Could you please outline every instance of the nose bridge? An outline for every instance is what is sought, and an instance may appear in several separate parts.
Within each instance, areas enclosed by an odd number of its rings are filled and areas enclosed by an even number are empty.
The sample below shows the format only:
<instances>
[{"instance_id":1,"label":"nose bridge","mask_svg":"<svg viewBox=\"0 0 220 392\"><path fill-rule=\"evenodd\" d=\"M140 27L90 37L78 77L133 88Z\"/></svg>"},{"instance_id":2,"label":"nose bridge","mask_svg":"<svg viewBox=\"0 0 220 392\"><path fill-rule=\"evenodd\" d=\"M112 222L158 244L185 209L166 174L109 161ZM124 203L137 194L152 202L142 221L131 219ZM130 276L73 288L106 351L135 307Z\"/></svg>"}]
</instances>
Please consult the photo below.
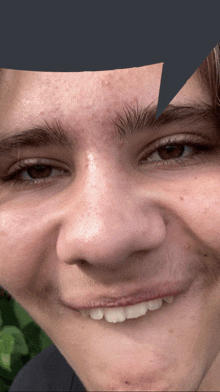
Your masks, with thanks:
<instances>
[{"instance_id":1,"label":"nose bridge","mask_svg":"<svg viewBox=\"0 0 220 392\"><path fill-rule=\"evenodd\" d=\"M155 247L162 239L164 235L164 229L153 212L156 224L152 231L152 221L146 208L147 204L145 199L145 211L140 205L135 189L135 184L132 186L126 178L124 173L109 165L97 166L94 164L88 166L86 175L75 184L76 194L73 190L69 190L62 213L63 221L60 230L57 245L57 252L60 259L67 263L74 263L80 260L85 260L90 263L94 264L101 263L108 264L110 261L113 265L127 258L129 254L151 247ZM160 229L154 230L159 225Z\"/></svg>"},{"instance_id":2,"label":"nose bridge","mask_svg":"<svg viewBox=\"0 0 220 392\"><path fill-rule=\"evenodd\" d=\"M89 165L85 177L79 182L79 186L77 190L77 196L75 200L73 200L72 195L69 195L67 207L69 225L73 225L73 220L75 217L75 227L79 236L79 232L83 236L84 240L98 236L104 231L109 230L113 232L126 221L126 217L130 209L128 206L130 204L129 200L129 196L126 192L125 180L118 170L109 165L105 165L99 166L94 163Z\"/></svg>"}]
</instances>

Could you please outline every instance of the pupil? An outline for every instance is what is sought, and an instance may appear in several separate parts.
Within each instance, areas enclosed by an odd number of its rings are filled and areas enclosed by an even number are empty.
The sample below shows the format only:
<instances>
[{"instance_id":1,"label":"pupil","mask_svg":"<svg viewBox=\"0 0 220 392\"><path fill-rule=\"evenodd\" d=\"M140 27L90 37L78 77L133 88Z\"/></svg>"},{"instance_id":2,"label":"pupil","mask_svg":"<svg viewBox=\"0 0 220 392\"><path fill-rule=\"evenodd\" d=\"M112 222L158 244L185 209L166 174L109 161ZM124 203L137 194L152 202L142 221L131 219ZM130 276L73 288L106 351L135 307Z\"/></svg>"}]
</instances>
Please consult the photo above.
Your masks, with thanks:
<instances>
[{"instance_id":1,"label":"pupil","mask_svg":"<svg viewBox=\"0 0 220 392\"><path fill-rule=\"evenodd\" d=\"M182 155L184 151L184 146L180 145L176 146L167 146L161 147L158 149L158 153L162 159L173 159L180 158Z\"/></svg>"},{"instance_id":2,"label":"pupil","mask_svg":"<svg viewBox=\"0 0 220 392\"><path fill-rule=\"evenodd\" d=\"M32 167L28 169L27 170L28 175L33 178L45 178L51 175L52 169L50 166L44 166L38 165L33 167Z\"/></svg>"}]
</instances>

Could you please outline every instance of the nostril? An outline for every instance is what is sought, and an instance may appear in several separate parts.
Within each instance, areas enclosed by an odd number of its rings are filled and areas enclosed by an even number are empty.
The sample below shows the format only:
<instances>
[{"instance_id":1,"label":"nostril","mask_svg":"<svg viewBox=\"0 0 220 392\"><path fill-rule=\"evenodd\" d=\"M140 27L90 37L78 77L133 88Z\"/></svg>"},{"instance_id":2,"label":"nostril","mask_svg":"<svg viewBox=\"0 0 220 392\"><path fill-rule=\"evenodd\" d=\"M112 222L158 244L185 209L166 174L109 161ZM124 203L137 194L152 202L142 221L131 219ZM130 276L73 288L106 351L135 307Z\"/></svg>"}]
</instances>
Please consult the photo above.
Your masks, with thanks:
<instances>
[{"instance_id":1,"label":"nostril","mask_svg":"<svg viewBox=\"0 0 220 392\"><path fill-rule=\"evenodd\" d=\"M83 265L87 263L87 261L83 259L80 259L79 262L80 265Z\"/></svg>"}]
</instances>

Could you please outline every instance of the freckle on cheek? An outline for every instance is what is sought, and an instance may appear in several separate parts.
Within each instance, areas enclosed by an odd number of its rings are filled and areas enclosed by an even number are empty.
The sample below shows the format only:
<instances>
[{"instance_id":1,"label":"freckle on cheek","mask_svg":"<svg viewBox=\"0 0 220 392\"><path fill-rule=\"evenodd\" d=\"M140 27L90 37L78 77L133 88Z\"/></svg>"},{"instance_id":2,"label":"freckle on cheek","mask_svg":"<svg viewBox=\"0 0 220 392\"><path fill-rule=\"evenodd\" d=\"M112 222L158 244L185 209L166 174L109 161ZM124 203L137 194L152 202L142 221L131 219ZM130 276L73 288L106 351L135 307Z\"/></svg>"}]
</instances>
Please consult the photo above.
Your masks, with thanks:
<instances>
[{"instance_id":1,"label":"freckle on cheek","mask_svg":"<svg viewBox=\"0 0 220 392\"><path fill-rule=\"evenodd\" d=\"M180 200L182 200L183 202L184 199L181 195Z\"/></svg>"}]
</instances>

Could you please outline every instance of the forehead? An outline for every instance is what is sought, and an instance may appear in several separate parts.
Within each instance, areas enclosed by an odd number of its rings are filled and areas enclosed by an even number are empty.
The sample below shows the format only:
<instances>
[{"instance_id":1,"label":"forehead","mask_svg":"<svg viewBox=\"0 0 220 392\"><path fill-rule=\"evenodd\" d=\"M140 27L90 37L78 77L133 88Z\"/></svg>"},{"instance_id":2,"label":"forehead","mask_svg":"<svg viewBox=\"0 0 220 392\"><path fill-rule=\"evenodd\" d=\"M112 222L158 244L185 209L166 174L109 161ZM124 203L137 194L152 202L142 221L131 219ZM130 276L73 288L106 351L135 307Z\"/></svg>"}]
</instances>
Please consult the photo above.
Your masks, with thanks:
<instances>
[{"instance_id":1,"label":"forehead","mask_svg":"<svg viewBox=\"0 0 220 392\"><path fill-rule=\"evenodd\" d=\"M0 91L0 114L2 126L6 120L7 125L15 126L22 126L22 122L31 121L35 121L36 117L44 116L45 120L49 120L51 116L67 118L76 118L85 115L88 117L100 116L100 118L126 103L131 105L137 103L141 106L146 106L153 102L157 104L159 92L162 69L163 63L141 67L109 71L87 72L74 72L68 73L56 72L42 72L7 70L2 70L2 79ZM207 100L207 95L199 77L197 72L186 83L174 99L173 103L180 101L185 104L190 99L194 101Z\"/></svg>"}]
</instances>

